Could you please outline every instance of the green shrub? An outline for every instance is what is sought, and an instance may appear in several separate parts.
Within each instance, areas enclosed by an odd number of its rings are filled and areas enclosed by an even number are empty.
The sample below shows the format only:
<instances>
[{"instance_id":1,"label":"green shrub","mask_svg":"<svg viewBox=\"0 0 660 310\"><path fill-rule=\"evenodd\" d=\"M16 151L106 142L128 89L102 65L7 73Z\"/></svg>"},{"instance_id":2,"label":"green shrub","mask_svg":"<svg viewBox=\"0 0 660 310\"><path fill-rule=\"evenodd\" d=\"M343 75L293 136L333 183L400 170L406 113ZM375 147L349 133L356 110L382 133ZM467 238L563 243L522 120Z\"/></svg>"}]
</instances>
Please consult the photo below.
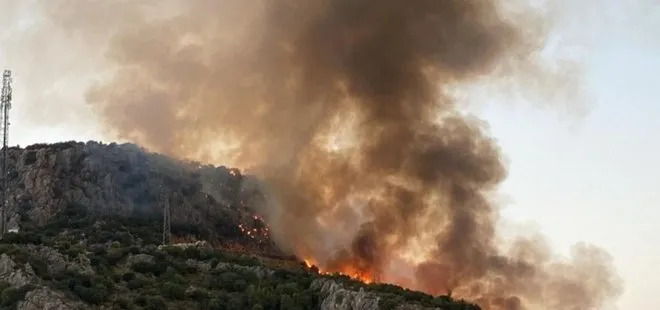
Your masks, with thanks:
<instances>
[{"instance_id":1,"label":"green shrub","mask_svg":"<svg viewBox=\"0 0 660 310\"><path fill-rule=\"evenodd\" d=\"M201 303L209 299L211 295L207 292L202 290L196 289L194 289L187 294L187 297L193 300Z\"/></svg>"},{"instance_id":2,"label":"green shrub","mask_svg":"<svg viewBox=\"0 0 660 310\"><path fill-rule=\"evenodd\" d=\"M28 260L28 262L34 271L36 275L42 278L49 278L50 276L48 270L48 266L47 262L46 262L40 258L35 256L30 256Z\"/></svg>"},{"instance_id":3,"label":"green shrub","mask_svg":"<svg viewBox=\"0 0 660 310\"><path fill-rule=\"evenodd\" d=\"M122 275L122 280L127 281L127 282L132 280L135 279L135 273L131 272L127 272Z\"/></svg>"},{"instance_id":4,"label":"green shrub","mask_svg":"<svg viewBox=\"0 0 660 310\"><path fill-rule=\"evenodd\" d=\"M165 298L172 299L181 300L185 298L185 288L182 286L178 284L170 282L167 282L161 285L161 293Z\"/></svg>"},{"instance_id":5,"label":"green shrub","mask_svg":"<svg viewBox=\"0 0 660 310\"><path fill-rule=\"evenodd\" d=\"M42 236L35 233L18 232L18 233L9 232L2 237L1 242L7 244L33 244L38 245L42 244Z\"/></svg>"},{"instance_id":6,"label":"green shrub","mask_svg":"<svg viewBox=\"0 0 660 310\"><path fill-rule=\"evenodd\" d=\"M185 248L183 253L185 258L199 260L201 255L199 250L197 247L193 247L191 246L186 248Z\"/></svg>"},{"instance_id":7,"label":"green shrub","mask_svg":"<svg viewBox=\"0 0 660 310\"><path fill-rule=\"evenodd\" d=\"M106 263L110 266L114 266L118 264L125 256L126 252L123 249L119 248L114 248L109 251L105 257Z\"/></svg>"},{"instance_id":8,"label":"green shrub","mask_svg":"<svg viewBox=\"0 0 660 310\"><path fill-rule=\"evenodd\" d=\"M79 298L88 303L95 304L99 304L106 300L107 292L105 287L100 285L96 285L92 287L88 287L81 285L74 285L73 290L72 290Z\"/></svg>"},{"instance_id":9,"label":"green shrub","mask_svg":"<svg viewBox=\"0 0 660 310\"><path fill-rule=\"evenodd\" d=\"M127 310L132 308L132 301L124 297L121 297L117 299L115 303L120 309L125 309Z\"/></svg>"},{"instance_id":10,"label":"green shrub","mask_svg":"<svg viewBox=\"0 0 660 310\"><path fill-rule=\"evenodd\" d=\"M136 290L147 286L151 284L151 281L143 276L137 276L133 279L128 281L127 284L127 288L131 290Z\"/></svg>"},{"instance_id":11,"label":"green shrub","mask_svg":"<svg viewBox=\"0 0 660 310\"><path fill-rule=\"evenodd\" d=\"M0 292L1 292L7 288L11 287L11 283L10 285L9 283L4 281L0 281Z\"/></svg>"},{"instance_id":12,"label":"green shrub","mask_svg":"<svg viewBox=\"0 0 660 310\"><path fill-rule=\"evenodd\" d=\"M136 272L146 274L150 273L155 274L157 273L160 274L160 271L155 263L140 261L142 262L137 262L131 266L131 269Z\"/></svg>"},{"instance_id":13,"label":"green shrub","mask_svg":"<svg viewBox=\"0 0 660 310\"><path fill-rule=\"evenodd\" d=\"M0 294L0 304L4 307L12 306L13 305L24 298L25 293L22 293L19 289L12 287L6 287Z\"/></svg>"},{"instance_id":14,"label":"green shrub","mask_svg":"<svg viewBox=\"0 0 660 310\"><path fill-rule=\"evenodd\" d=\"M150 296L140 295L136 300L136 304L144 308L144 309L153 310L160 310L167 309L167 305L165 301L162 297L158 296Z\"/></svg>"}]
</instances>

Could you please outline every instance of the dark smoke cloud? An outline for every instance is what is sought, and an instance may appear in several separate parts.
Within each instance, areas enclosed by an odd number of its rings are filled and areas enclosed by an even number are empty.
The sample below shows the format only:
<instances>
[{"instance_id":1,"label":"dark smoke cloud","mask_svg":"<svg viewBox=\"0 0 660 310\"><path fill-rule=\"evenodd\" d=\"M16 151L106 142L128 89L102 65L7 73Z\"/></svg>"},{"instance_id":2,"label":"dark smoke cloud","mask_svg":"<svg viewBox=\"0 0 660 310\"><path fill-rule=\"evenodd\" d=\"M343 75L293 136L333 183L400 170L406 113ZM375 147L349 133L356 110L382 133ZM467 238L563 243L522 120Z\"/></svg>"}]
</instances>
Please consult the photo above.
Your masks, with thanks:
<instances>
[{"instance_id":1,"label":"dark smoke cloud","mask_svg":"<svg viewBox=\"0 0 660 310\"><path fill-rule=\"evenodd\" d=\"M440 295L452 290L454 295L477 300L485 309L592 309L619 295L620 287L609 256L600 249L585 245L576 246L570 261L556 260L538 240L519 239L508 252L500 250L495 232L498 210L487 197L507 175L499 150L481 121L461 112L452 92L453 86L487 80L493 82L525 77L525 87L544 94L558 90L559 82L573 72L546 66L537 54L548 34L541 12L518 5L508 7L494 1L446 0L361 0L173 1L83 1L45 1L41 4L54 23L73 37L94 44L107 44L107 68L115 70L110 79L88 88L86 99L118 138L132 140L153 150L177 156L250 168L266 183L270 198L266 206L258 206L266 215L282 248L316 260L328 270L350 270ZM413 268L410 282L394 275L402 265Z\"/></svg>"}]
</instances>

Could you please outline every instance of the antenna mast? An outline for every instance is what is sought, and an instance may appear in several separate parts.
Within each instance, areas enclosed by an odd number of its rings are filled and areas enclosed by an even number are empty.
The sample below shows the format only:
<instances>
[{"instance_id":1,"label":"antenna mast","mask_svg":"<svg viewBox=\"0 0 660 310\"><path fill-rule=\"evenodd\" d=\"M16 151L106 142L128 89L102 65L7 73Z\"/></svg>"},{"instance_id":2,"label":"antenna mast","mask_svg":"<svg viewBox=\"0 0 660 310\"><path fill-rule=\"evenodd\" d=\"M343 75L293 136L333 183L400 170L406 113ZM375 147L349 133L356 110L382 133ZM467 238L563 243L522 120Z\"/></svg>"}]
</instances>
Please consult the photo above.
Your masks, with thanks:
<instances>
[{"instance_id":1,"label":"antenna mast","mask_svg":"<svg viewBox=\"0 0 660 310\"><path fill-rule=\"evenodd\" d=\"M3 75L0 108L0 112L2 119L1 129L2 133L2 156L1 160L2 168L2 182L3 180L1 195L2 193L2 206L0 224L0 237L4 236L7 231L8 196L8 139L9 117L9 110L11 109L12 93L12 83L11 70L4 70Z\"/></svg>"},{"instance_id":2,"label":"antenna mast","mask_svg":"<svg viewBox=\"0 0 660 310\"><path fill-rule=\"evenodd\" d=\"M163 221L162 244L167 246L171 241L171 231L170 208L170 202L166 192L162 183L161 183L160 187L161 193L161 202L163 205Z\"/></svg>"}]
</instances>

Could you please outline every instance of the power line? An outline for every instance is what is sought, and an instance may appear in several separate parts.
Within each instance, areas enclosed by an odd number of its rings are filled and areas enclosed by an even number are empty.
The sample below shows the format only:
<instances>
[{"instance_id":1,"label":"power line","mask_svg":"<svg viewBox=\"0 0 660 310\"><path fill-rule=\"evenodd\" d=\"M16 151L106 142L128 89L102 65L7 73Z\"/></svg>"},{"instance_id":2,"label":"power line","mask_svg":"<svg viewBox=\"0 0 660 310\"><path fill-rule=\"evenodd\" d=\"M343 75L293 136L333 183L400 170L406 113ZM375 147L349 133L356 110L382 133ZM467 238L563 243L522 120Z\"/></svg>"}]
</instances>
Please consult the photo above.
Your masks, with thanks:
<instances>
[{"instance_id":1,"label":"power line","mask_svg":"<svg viewBox=\"0 0 660 310\"><path fill-rule=\"evenodd\" d=\"M11 109L12 93L12 83L11 70L3 70L2 89L0 99L0 112L2 119L1 129L2 131L2 174L3 184L1 193L2 197L2 206L0 224L0 237L4 236L7 231L8 193L8 179L9 175L8 168L8 154L9 118L9 110Z\"/></svg>"}]
</instances>

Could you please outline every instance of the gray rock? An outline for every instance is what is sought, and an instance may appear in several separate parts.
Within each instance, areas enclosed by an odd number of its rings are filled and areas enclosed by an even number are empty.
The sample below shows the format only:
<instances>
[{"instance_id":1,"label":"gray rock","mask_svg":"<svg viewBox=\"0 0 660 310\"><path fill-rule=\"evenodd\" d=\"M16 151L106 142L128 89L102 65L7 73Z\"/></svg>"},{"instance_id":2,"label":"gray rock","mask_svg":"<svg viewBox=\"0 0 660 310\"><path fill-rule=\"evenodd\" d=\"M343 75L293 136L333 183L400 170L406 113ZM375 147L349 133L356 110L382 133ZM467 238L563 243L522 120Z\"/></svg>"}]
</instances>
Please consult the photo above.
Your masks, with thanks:
<instances>
[{"instance_id":1,"label":"gray rock","mask_svg":"<svg viewBox=\"0 0 660 310\"><path fill-rule=\"evenodd\" d=\"M9 256L3 253L0 257L0 280L8 283L12 286L16 287L20 287L29 284L35 284L39 282L39 278L35 274L33 270L30 265L26 263L21 269Z\"/></svg>"},{"instance_id":2,"label":"gray rock","mask_svg":"<svg viewBox=\"0 0 660 310\"><path fill-rule=\"evenodd\" d=\"M129 255L126 259L126 265L128 266L132 266L138 263L154 263L156 259L152 256L147 254L137 254L135 255Z\"/></svg>"},{"instance_id":3,"label":"gray rock","mask_svg":"<svg viewBox=\"0 0 660 310\"><path fill-rule=\"evenodd\" d=\"M321 294L324 298L321 302L321 310L378 310L379 298L371 294L367 294L361 287L359 291L354 291L345 289L342 284L336 282L331 280L321 278L316 280L312 284L312 288L320 290Z\"/></svg>"},{"instance_id":4,"label":"gray rock","mask_svg":"<svg viewBox=\"0 0 660 310\"><path fill-rule=\"evenodd\" d=\"M346 289L342 284L330 279L322 278L312 281L311 288L319 290L322 296L321 305L321 310L378 310L379 306L380 298L374 294L366 291L362 288L357 291ZM428 308L413 304L403 303L396 306L395 310L444 310L440 308Z\"/></svg>"},{"instance_id":5,"label":"gray rock","mask_svg":"<svg viewBox=\"0 0 660 310\"><path fill-rule=\"evenodd\" d=\"M211 270L211 266L209 263L203 262L198 261L193 259L189 259L186 261L186 265L196 268L199 271L203 272L207 272Z\"/></svg>"},{"instance_id":6,"label":"gray rock","mask_svg":"<svg viewBox=\"0 0 660 310\"><path fill-rule=\"evenodd\" d=\"M33 290L27 293L24 300L18 303L17 310L68 310L87 309L82 304L68 300L62 293L54 291L46 287L42 287Z\"/></svg>"},{"instance_id":7,"label":"gray rock","mask_svg":"<svg viewBox=\"0 0 660 310\"><path fill-rule=\"evenodd\" d=\"M67 265L67 270L71 270L79 273L85 275L94 275L95 273L90 260L87 256L81 253L80 253L73 262L72 262Z\"/></svg>"},{"instance_id":8,"label":"gray rock","mask_svg":"<svg viewBox=\"0 0 660 310\"><path fill-rule=\"evenodd\" d=\"M82 253L78 255L76 259L72 260L67 256L52 248L44 246L39 246L29 245L28 250L31 255L36 255L40 258L45 261L48 267L48 271L53 274L56 274L65 271L73 271L85 275L94 275L95 272L88 257Z\"/></svg>"},{"instance_id":9,"label":"gray rock","mask_svg":"<svg viewBox=\"0 0 660 310\"><path fill-rule=\"evenodd\" d=\"M6 254L4 253L0 255L0 275L4 275L13 272L16 266L16 263Z\"/></svg>"},{"instance_id":10,"label":"gray rock","mask_svg":"<svg viewBox=\"0 0 660 310\"><path fill-rule=\"evenodd\" d=\"M32 246L28 248L32 254L33 253L38 256L45 261L48 266L49 272L56 274L62 272L66 270L68 264L67 259L63 254L58 251L54 249L49 247Z\"/></svg>"}]
</instances>

